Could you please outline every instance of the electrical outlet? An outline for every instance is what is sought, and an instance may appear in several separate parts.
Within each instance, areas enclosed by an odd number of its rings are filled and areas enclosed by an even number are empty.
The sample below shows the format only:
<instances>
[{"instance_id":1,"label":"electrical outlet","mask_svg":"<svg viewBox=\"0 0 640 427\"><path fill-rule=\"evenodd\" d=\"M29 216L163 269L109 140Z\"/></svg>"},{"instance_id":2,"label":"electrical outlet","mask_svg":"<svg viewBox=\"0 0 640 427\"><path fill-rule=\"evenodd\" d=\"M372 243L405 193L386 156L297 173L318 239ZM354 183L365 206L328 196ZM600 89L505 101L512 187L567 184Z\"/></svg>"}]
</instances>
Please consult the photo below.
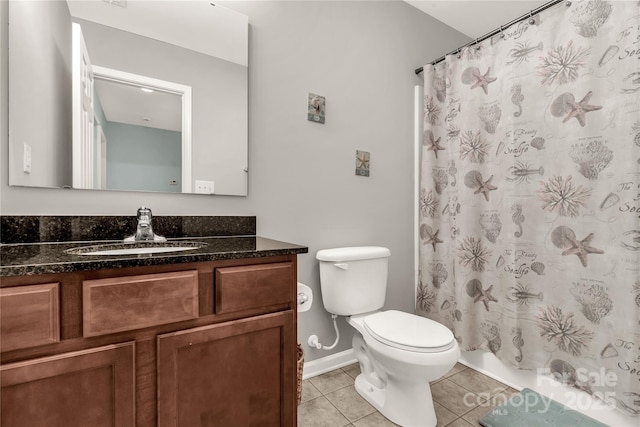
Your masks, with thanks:
<instances>
[{"instance_id":1,"label":"electrical outlet","mask_svg":"<svg viewBox=\"0 0 640 427\"><path fill-rule=\"evenodd\" d=\"M175 180L171 179L173 180L169 180L169 185L172 186L177 186L177 180Z\"/></svg>"},{"instance_id":2,"label":"electrical outlet","mask_svg":"<svg viewBox=\"0 0 640 427\"><path fill-rule=\"evenodd\" d=\"M214 192L214 182L212 181L206 181L196 180L195 183L195 190L194 192L198 194L213 194Z\"/></svg>"},{"instance_id":3,"label":"electrical outlet","mask_svg":"<svg viewBox=\"0 0 640 427\"><path fill-rule=\"evenodd\" d=\"M23 164L23 169L24 173L31 173L32 159L31 147L25 143L24 145Z\"/></svg>"}]
</instances>

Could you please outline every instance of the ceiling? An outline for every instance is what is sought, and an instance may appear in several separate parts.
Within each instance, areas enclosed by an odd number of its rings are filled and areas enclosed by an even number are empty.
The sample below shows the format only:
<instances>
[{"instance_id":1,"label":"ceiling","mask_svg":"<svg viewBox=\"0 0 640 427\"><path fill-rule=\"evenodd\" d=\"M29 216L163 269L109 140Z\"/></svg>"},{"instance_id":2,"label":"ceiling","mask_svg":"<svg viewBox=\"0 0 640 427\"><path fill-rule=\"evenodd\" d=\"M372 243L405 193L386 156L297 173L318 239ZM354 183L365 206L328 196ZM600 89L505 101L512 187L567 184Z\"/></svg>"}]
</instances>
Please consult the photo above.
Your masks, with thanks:
<instances>
[{"instance_id":1,"label":"ceiling","mask_svg":"<svg viewBox=\"0 0 640 427\"><path fill-rule=\"evenodd\" d=\"M549 1L521 0L516 1L496 0L492 1L478 0L453 0L443 1L421 0L403 0L406 2L473 39L479 38L484 35L537 8Z\"/></svg>"},{"instance_id":2,"label":"ceiling","mask_svg":"<svg viewBox=\"0 0 640 427\"><path fill-rule=\"evenodd\" d=\"M99 101L107 121L179 132L182 132L182 99L180 95L158 91L148 92L142 91L140 87L96 78L95 86Z\"/></svg>"}]
</instances>

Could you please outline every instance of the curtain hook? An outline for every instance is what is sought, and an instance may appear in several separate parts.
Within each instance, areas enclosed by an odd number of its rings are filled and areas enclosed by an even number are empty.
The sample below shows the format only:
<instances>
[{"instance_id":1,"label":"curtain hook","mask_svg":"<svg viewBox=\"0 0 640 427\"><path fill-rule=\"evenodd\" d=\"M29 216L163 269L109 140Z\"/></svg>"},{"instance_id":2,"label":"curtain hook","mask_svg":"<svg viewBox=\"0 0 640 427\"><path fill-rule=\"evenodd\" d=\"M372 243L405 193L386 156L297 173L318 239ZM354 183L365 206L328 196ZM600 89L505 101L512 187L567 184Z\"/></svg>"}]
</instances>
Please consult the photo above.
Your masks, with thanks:
<instances>
[{"instance_id":1,"label":"curtain hook","mask_svg":"<svg viewBox=\"0 0 640 427\"><path fill-rule=\"evenodd\" d=\"M481 46L479 44L479 40L477 37L475 41L476 49L476 50L480 50Z\"/></svg>"},{"instance_id":2,"label":"curtain hook","mask_svg":"<svg viewBox=\"0 0 640 427\"><path fill-rule=\"evenodd\" d=\"M461 57L461 48L458 48L457 57L459 60Z\"/></svg>"},{"instance_id":3,"label":"curtain hook","mask_svg":"<svg viewBox=\"0 0 640 427\"><path fill-rule=\"evenodd\" d=\"M505 34L503 32L503 27L501 26L499 27L500 31L500 38L503 39L505 38Z\"/></svg>"},{"instance_id":4,"label":"curtain hook","mask_svg":"<svg viewBox=\"0 0 640 427\"><path fill-rule=\"evenodd\" d=\"M530 25L534 25L536 21L535 20L532 15L533 15L533 11L530 11L529 17L530 19L529 18L529 23Z\"/></svg>"},{"instance_id":5,"label":"curtain hook","mask_svg":"<svg viewBox=\"0 0 640 427\"><path fill-rule=\"evenodd\" d=\"M566 7L570 7L572 3L571 1L567 1L565 4Z\"/></svg>"}]
</instances>

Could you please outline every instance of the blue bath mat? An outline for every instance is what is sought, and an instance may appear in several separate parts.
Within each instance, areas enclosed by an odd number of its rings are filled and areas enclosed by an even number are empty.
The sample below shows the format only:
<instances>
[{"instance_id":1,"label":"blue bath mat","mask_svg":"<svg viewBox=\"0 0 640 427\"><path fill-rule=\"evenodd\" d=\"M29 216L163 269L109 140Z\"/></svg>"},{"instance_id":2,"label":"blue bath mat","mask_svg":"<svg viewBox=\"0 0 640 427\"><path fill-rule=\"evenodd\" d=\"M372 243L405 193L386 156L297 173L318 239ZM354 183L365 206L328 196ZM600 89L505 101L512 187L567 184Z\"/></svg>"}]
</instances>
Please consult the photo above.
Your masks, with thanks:
<instances>
[{"instance_id":1,"label":"blue bath mat","mask_svg":"<svg viewBox=\"0 0 640 427\"><path fill-rule=\"evenodd\" d=\"M489 411L489 413L479 420L480 425L487 427L602 427L608 427L607 425L588 417L530 389L526 388L519 393L514 395L506 402Z\"/></svg>"}]
</instances>

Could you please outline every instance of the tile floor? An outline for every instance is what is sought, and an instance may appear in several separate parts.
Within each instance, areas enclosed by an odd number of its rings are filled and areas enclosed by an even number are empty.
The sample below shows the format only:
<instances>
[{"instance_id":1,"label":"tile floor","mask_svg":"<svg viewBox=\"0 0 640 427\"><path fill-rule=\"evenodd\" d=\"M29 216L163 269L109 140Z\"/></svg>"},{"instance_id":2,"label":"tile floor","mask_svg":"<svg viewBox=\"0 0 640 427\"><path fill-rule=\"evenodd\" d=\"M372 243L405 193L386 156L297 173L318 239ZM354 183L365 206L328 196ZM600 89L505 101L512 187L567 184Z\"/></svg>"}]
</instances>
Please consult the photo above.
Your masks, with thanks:
<instances>
[{"instance_id":1,"label":"tile floor","mask_svg":"<svg viewBox=\"0 0 640 427\"><path fill-rule=\"evenodd\" d=\"M354 380L360 372L358 363L303 381L301 403L298 409L298 427L337 427L341 426L364 427L377 427L398 426L385 418L355 392ZM456 364L454 368L443 378L431 384L432 393L439 427L462 427L479 426L478 420L498 404L502 403L518 391L461 364Z\"/></svg>"}]
</instances>

